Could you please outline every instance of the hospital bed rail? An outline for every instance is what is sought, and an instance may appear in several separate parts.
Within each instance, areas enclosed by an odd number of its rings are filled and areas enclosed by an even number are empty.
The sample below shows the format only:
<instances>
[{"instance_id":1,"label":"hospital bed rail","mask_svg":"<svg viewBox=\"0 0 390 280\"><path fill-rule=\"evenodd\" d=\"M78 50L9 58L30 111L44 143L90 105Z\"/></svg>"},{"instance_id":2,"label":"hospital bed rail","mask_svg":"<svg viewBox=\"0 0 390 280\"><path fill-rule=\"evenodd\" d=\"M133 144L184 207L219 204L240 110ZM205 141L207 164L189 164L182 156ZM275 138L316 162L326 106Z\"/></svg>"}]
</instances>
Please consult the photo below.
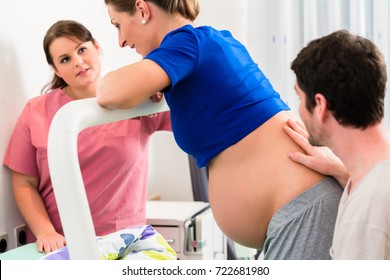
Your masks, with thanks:
<instances>
[{"instance_id":1,"label":"hospital bed rail","mask_svg":"<svg viewBox=\"0 0 390 280\"><path fill-rule=\"evenodd\" d=\"M70 259L79 260L100 260L96 240L96 235L85 190L79 163L77 146L78 134L84 129L89 127L121 120L144 116L169 110L164 98L159 103L147 101L139 106L131 109L118 109L114 110L101 107L97 102L95 97L70 102L63 106L55 115L53 119L49 130L48 145L48 163L55 196L69 252Z\"/></svg>"}]
</instances>

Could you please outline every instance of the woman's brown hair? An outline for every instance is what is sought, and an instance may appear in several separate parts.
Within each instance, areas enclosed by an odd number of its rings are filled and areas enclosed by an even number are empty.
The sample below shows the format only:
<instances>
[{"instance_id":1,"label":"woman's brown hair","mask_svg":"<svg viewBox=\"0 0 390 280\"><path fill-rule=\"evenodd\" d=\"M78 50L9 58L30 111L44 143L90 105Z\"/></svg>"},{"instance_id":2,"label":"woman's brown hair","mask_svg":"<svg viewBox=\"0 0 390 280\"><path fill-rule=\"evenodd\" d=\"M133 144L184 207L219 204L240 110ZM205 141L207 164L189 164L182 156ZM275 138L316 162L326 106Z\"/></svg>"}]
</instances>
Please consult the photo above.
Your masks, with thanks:
<instances>
[{"instance_id":1,"label":"woman's brown hair","mask_svg":"<svg viewBox=\"0 0 390 280\"><path fill-rule=\"evenodd\" d=\"M151 2L163 9L165 11L171 14L178 13L187 19L194 21L198 15L200 10L200 6L197 0L145 0L145 2ZM126 12L133 16L135 9L136 0L105 0L105 5L112 5L116 11L121 12Z\"/></svg>"}]
</instances>

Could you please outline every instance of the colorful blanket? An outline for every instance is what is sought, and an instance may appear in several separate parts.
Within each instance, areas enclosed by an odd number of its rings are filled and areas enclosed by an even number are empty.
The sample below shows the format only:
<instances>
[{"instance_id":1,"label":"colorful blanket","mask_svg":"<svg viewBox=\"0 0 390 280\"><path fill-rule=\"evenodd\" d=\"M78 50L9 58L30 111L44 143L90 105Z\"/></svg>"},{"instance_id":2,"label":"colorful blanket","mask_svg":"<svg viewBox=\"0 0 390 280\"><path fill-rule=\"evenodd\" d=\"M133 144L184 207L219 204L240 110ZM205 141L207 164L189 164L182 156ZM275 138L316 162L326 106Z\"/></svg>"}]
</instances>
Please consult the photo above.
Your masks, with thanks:
<instances>
[{"instance_id":1,"label":"colorful blanket","mask_svg":"<svg viewBox=\"0 0 390 280\"><path fill-rule=\"evenodd\" d=\"M106 260L176 260L176 253L161 235L150 225L145 225L147 226L125 229L103 236L96 237L96 240L101 259ZM66 260L70 259L67 247L66 246L42 257L42 259L49 260Z\"/></svg>"}]
</instances>

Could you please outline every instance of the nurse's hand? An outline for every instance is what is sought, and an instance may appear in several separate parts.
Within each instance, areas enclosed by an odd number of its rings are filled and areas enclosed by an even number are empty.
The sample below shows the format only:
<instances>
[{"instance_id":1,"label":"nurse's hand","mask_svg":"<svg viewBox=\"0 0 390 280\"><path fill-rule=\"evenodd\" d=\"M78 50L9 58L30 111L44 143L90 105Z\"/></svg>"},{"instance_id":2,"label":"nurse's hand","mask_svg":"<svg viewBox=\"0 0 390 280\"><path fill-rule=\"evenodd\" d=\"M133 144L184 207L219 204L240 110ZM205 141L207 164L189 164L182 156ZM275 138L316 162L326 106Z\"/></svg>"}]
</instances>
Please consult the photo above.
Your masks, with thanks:
<instances>
[{"instance_id":1,"label":"nurse's hand","mask_svg":"<svg viewBox=\"0 0 390 280\"><path fill-rule=\"evenodd\" d=\"M43 252L43 251L47 254L60 248L65 247L66 243L65 237L60 234L56 232L52 232L38 237L36 243L38 252Z\"/></svg>"},{"instance_id":2,"label":"nurse's hand","mask_svg":"<svg viewBox=\"0 0 390 280\"><path fill-rule=\"evenodd\" d=\"M349 175L343 163L328 147L323 146L319 147L311 145L308 140L308 134L303 123L301 122L290 119L284 126L284 131L293 141L303 149L305 153L298 151L291 151L287 154L290 159L324 175L334 177L339 182L342 187L345 187L349 178Z\"/></svg>"}]
</instances>

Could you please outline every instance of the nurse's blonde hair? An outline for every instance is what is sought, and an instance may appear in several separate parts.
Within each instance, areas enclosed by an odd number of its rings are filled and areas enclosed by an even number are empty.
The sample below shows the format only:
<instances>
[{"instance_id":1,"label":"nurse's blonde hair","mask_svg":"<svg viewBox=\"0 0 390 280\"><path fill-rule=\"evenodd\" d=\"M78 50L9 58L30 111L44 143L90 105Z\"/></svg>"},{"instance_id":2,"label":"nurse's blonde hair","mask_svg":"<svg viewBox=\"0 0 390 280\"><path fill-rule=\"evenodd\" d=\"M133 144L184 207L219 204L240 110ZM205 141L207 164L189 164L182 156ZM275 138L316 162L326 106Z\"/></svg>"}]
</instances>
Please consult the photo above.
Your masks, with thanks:
<instances>
[{"instance_id":1,"label":"nurse's blonde hair","mask_svg":"<svg viewBox=\"0 0 390 280\"><path fill-rule=\"evenodd\" d=\"M158 6L168 13L171 14L178 13L187 19L193 21L197 18L200 10L200 6L197 0L143 0L146 2L151 2ZM133 16L135 9L135 5L137 0L105 0L105 5L111 5L116 11L121 12L126 12Z\"/></svg>"}]
</instances>

